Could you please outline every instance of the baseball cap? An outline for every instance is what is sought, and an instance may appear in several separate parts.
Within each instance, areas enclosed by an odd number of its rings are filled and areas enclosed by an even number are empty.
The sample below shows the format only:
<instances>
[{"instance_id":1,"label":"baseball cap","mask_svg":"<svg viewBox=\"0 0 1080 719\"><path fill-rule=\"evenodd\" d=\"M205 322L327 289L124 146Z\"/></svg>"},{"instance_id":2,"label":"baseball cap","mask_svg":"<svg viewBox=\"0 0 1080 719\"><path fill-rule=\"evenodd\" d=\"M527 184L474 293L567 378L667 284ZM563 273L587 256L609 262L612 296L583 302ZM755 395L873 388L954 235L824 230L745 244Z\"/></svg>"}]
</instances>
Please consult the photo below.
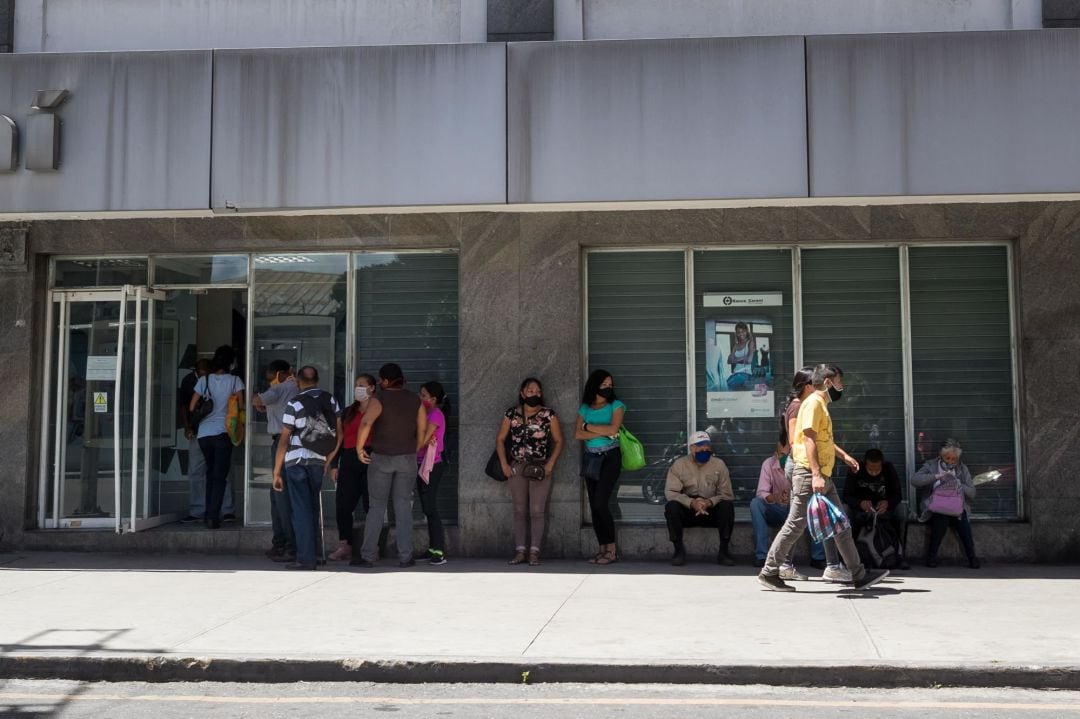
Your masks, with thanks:
<instances>
[{"instance_id":1,"label":"baseball cap","mask_svg":"<svg viewBox=\"0 0 1080 719\"><path fill-rule=\"evenodd\" d=\"M697 444L706 443L711 445L712 441L708 433L704 431L696 431L688 438L688 446L692 446Z\"/></svg>"}]
</instances>

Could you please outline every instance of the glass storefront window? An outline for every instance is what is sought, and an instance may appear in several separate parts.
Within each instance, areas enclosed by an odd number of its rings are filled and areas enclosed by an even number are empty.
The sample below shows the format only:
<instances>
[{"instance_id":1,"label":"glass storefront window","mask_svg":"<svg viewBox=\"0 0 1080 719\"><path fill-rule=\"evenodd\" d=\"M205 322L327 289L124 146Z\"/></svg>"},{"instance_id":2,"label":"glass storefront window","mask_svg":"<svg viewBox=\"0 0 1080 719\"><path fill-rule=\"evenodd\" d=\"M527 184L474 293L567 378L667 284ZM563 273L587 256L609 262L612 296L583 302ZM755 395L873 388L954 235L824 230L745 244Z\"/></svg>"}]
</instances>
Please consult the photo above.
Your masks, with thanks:
<instances>
[{"instance_id":1,"label":"glass storefront window","mask_svg":"<svg viewBox=\"0 0 1080 719\"><path fill-rule=\"evenodd\" d=\"M223 255L201 256L184 255L182 256L159 256L154 258L154 276L153 283L157 286L188 285L203 286L221 284L246 284L248 280L248 259L246 255Z\"/></svg>"},{"instance_id":2,"label":"glass storefront window","mask_svg":"<svg viewBox=\"0 0 1080 719\"><path fill-rule=\"evenodd\" d=\"M124 285L145 286L148 281L148 260L144 257L139 258L94 258L56 259L53 265L53 286L57 288L92 288L119 287Z\"/></svg>"},{"instance_id":3,"label":"glass storefront window","mask_svg":"<svg viewBox=\"0 0 1080 719\"><path fill-rule=\"evenodd\" d=\"M253 393L264 390L269 386L264 376L271 361L282 358L296 369L310 364L318 370L322 388L332 392L342 405L351 394L351 382L345 377L348 254L298 254L288 255L256 255L253 259L253 323L254 343L251 373ZM271 439L267 431L265 413L254 413L251 425L251 474L248 480L248 524L265 524L270 522L269 507L273 460L270 454ZM324 493L324 512L326 517L334 517L333 494L331 490Z\"/></svg>"},{"instance_id":4,"label":"glass storefront window","mask_svg":"<svg viewBox=\"0 0 1080 719\"><path fill-rule=\"evenodd\" d=\"M625 424L644 445L648 464L643 470L622 473L615 500L615 518L623 522L663 522L664 482L670 459L685 452L687 408L685 254L679 250L654 252L606 252L589 254L587 262L588 302L588 372L601 367L612 373L618 397L627 405ZM571 427L569 420L564 419L564 426Z\"/></svg>"},{"instance_id":5,"label":"glass storefront window","mask_svg":"<svg viewBox=\"0 0 1080 719\"><path fill-rule=\"evenodd\" d=\"M962 459L975 477L977 493L972 512L982 517L1009 518L1017 516L1017 477L1016 466L1008 252L1007 246L958 247L914 247L909 250L916 465L937 456L940 443L947 438L959 439L964 448Z\"/></svg>"},{"instance_id":6,"label":"glass storefront window","mask_svg":"<svg viewBox=\"0 0 1080 719\"><path fill-rule=\"evenodd\" d=\"M762 462L774 452L780 427L778 417L786 398L794 368L792 284L792 261L790 249L773 250L746 250L700 251L694 253L696 402L695 429L706 430L713 439L713 450L730 469L738 517L748 518L748 504L755 494Z\"/></svg>"},{"instance_id":7,"label":"glass storefront window","mask_svg":"<svg viewBox=\"0 0 1080 719\"><path fill-rule=\"evenodd\" d=\"M459 394L458 355L458 255L451 253L359 253L354 257L356 297L355 316L356 372L377 375L380 365L393 361L401 366L409 389L416 392L425 381L438 381L443 385L450 403L444 451L445 469L438 492L439 511L445 523L456 522L458 469L457 452L457 410ZM414 502L414 509L419 517L419 502Z\"/></svg>"},{"instance_id":8,"label":"glass storefront window","mask_svg":"<svg viewBox=\"0 0 1080 719\"><path fill-rule=\"evenodd\" d=\"M836 443L861 461L866 450L873 447L881 450L901 478L906 477L900 254L897 248L811 249L801 251L804 365L832 362L844 370L844 397L833 416ZM847 468L839 461L833 473L838 487L842 488Z\"/></svg>"}]
</instances>

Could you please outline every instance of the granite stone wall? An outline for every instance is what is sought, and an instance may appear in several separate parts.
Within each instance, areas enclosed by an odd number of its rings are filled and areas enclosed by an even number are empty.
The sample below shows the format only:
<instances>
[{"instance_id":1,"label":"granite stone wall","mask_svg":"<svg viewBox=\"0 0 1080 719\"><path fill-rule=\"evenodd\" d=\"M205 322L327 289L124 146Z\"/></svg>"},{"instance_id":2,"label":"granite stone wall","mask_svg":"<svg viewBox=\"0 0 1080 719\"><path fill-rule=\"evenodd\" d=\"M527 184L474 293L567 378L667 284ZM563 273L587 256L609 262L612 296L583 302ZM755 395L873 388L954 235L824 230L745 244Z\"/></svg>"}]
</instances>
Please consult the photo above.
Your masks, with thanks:
<instances>
[{"instance_id":1,"label":"granite stone wall","mask_svg":"<svg viewBox=\"0 0 1080 719\"><path fill-rule=\"evenodd\" d=\"M108 533L28 531L34 524L40 422L38 392L42 382L47 256L57 254L95 255L162 252L295 251L322 249L458 249L460 253L460 451L459 518L450 540L457 553L474 556L501 556L512 550L511 506L507 487L482 475L503 411L513 402L519 381L530 374L543 378L547 400L557 409L569 437L583 379L581 261L583 248L657 246L983 240L1015 240L1025 522L978 522L975 531L979 553L988 558L1027 561L1070 561L1080 554L1080 485L1071 479L1080 456L1077 444L1080 413L1070 391L1079 377L1074 359L1080 352L1080 202L1062 201L548 212L484 212L35 221L28 224L28 263L0 276L0 348L8 382L6 411L0 421L0 439L8 469L0 483L0 524L7 546L253 552L266 539L260 531L205 533L157 531L122 538ZM545 549L546 556L576 558L590 553L595 543L585 519L577 470L578 444L571 439L556 472ZM663 526L621 527L619 544L626 556L664 558L671 550ZM702 531L688 533L690 552L710 556L715 550L715 533ZM752 554L749 525L737 526L732 550L747 559ZM910 553L919 557L925 540L920 527L912 527ZM958 545L950 538L943 553L959 555Z\"/></svg>"}]
</instances>

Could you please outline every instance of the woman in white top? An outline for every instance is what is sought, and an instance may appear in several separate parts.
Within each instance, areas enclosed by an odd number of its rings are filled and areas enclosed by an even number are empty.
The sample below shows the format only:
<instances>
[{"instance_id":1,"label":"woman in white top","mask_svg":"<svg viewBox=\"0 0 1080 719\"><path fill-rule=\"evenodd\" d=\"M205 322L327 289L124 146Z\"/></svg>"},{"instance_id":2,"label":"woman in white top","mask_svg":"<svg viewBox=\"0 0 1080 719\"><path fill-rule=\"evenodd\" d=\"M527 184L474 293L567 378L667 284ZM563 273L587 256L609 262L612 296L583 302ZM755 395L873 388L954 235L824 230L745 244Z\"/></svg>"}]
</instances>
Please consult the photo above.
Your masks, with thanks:
<instances>
[{"instance_id":1,"label":"woman in white top","mask_svg":"<svg viewBox=\"0 0 1080 719\"><path fill-rule=\"evenodd\" d=\"M211 362L212 374L198 379L188 411L194 416L201 399L205 397L212 401L212 411L199 421L197 432L198 441L206 462L206 507L205 520L208 528L219 529L221 522L221 509L228 475L231 465L232 443L227 433L225 421L230 397L235 394L243 394L244 383L230 372L235 358L235 351L230 346L222 346L217 349Z\"/></svg>"}]
</instances>

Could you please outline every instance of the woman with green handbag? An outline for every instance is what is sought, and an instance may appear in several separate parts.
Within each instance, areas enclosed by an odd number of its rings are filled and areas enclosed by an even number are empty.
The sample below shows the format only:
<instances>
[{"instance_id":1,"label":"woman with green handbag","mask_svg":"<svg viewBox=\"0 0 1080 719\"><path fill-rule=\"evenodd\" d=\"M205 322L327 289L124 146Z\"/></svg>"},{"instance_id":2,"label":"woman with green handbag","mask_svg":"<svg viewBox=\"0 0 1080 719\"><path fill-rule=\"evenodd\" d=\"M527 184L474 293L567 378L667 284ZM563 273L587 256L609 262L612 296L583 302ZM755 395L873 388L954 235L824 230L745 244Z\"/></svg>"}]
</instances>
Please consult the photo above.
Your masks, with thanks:
<instances>
[{"instance_id":1,"label":"woman with green handbag","mask_svg":"<svg viewBox=\"0 0 1080 719\"><path fill-rule=\"evenodd\" d=\"M593 525L599 546L597 554L588 561L601 566L618 562L614 519L609 504L622 468L619 434L626 408L622 402L616 399L612 375L602 368L591 373L585 385L574 436L584 442L581 467L581 473L587 489Z\"/></svg>"}]
</instances>

